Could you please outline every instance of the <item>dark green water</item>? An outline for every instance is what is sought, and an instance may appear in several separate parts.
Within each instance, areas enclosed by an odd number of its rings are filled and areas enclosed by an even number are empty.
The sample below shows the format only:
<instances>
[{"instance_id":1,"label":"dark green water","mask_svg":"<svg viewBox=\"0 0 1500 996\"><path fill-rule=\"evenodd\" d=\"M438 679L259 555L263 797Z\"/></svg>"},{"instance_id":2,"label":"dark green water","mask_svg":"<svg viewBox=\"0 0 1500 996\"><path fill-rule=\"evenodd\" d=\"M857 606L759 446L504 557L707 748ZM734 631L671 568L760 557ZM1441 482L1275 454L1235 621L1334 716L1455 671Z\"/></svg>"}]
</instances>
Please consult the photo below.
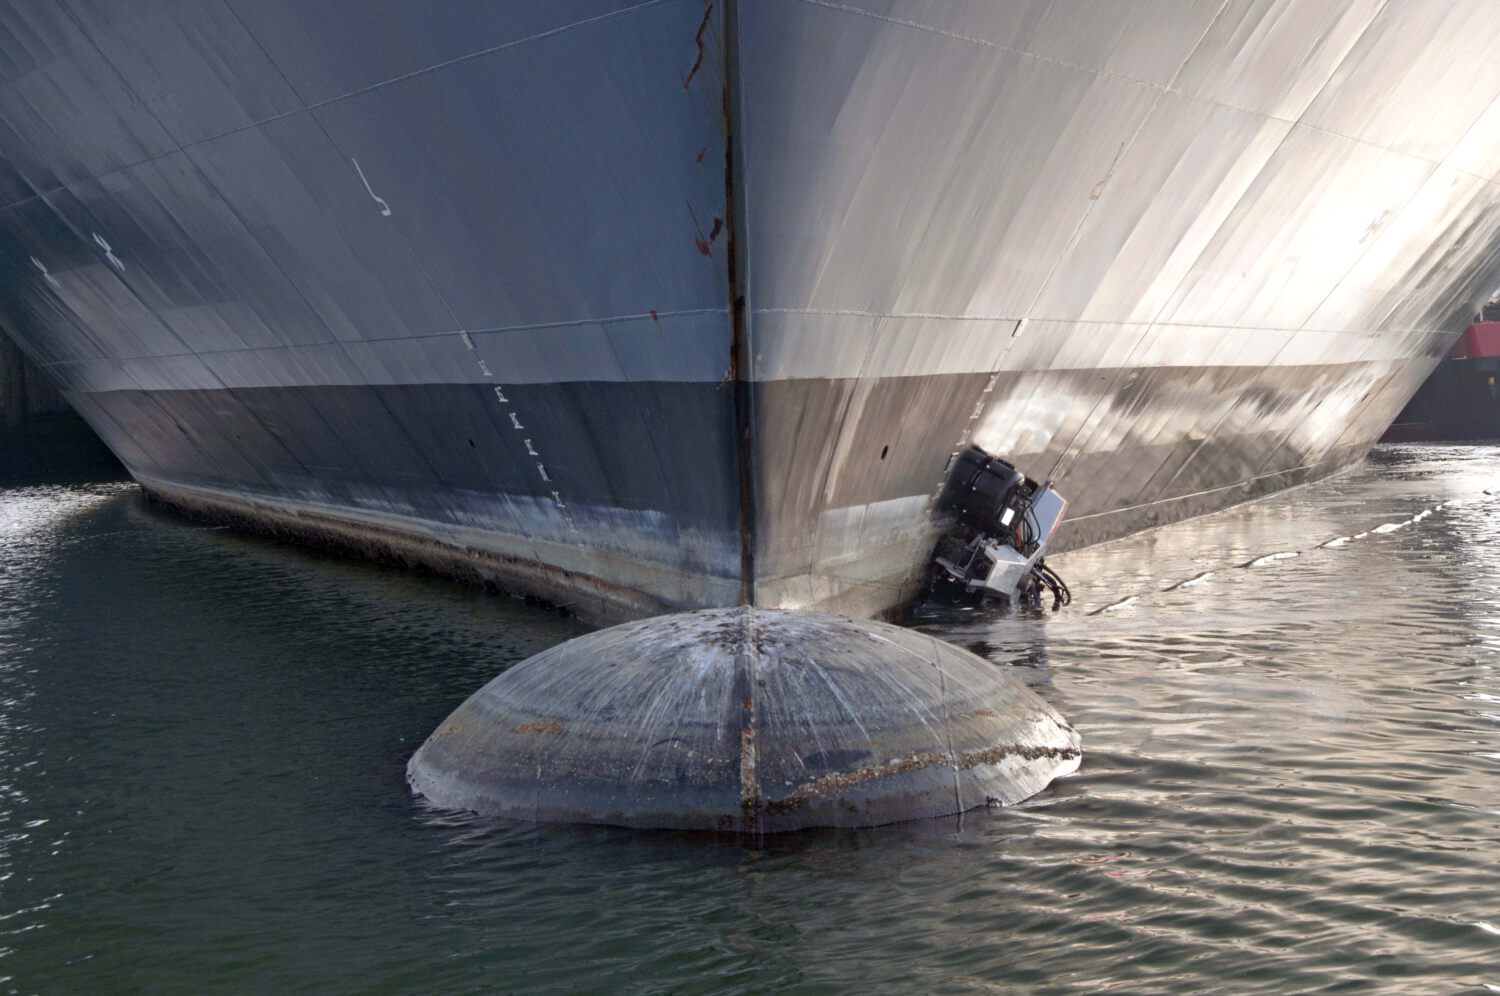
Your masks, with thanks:
<instances>
[{"instance_id":1,"label":"dark green water","mask_svg":"<svg viewBox=\"0 0 1500 996\"><path fill-rule=\"evenodd\" d=\"M1046 617L928 618L925 627L1019 672L1081 729L1087 754L1081 771L1020 808L874 830L749 841L596 829L499 824L432 811L409 798L402 777L408 755L451 708L503 667L581 630L553 614L455 584L293 550L157 513L123 483L0 486L0 974L8 991L717 991L1246 990L1456 991L1500 988L1500 497L1500 448L1391 448L1355 473L1260 504L1058 559L1078 596L1073 608ZM1320 550L1317 543L1408 519L1445 502L1419 521ZM1202 584L1160 590L1210 570ZM1241 568L1266 554L1301 554Z\"/></svg>"}]
</instances>

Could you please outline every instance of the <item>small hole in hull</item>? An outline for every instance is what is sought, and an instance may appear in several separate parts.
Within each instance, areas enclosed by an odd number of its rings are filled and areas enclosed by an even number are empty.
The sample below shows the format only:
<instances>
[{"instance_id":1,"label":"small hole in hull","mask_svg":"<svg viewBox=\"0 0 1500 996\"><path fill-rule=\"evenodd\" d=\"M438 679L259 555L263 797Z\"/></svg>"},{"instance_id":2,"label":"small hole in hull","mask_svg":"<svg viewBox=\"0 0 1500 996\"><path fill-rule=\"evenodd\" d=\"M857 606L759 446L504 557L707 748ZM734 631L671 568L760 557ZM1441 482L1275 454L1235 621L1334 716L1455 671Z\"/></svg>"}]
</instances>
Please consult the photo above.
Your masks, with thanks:
<instances>
[{"instance_id":1,"label":"small hole in hull","mask_svg":"<svg viewBox=\"0 0 1500 996\"><path fill-rule=\"evenodd\" d=\"M880 456L880 460L885 460L888 454L889 448L888 444L882 448Z\"/></svg>"},{"instance_id":2,"label":"small hole in hull","mask_svg":"<svg viewBox=\"0 0 1500 996\"><path fill-rule=\"evenodd\" d=\"M476 444L472 438L468 439L468 443L471 448L475 448Z\"/></svg>"}]
</instances>

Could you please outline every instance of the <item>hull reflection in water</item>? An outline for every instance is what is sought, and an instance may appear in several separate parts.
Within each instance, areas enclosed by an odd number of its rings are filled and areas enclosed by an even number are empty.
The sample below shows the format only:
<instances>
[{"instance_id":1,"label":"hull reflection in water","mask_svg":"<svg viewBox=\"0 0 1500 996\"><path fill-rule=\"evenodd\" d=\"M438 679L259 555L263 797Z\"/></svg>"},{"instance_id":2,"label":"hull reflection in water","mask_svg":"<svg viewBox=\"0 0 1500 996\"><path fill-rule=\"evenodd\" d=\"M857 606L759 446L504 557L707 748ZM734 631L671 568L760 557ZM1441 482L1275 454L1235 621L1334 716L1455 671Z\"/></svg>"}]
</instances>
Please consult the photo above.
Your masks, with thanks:
<instances>
[{"instance_id":1,"label":"hull reflection in water","mask_svg":"<svg viewBox=\"0 0 1500 996\"><path fill-rule=\"evenodd\" d=\"M1430 992L1500 985L1495 959L1500 891L1495 787L1500 768L1500 509L1500 449L1381 449L1373 465L1266 502L1058 558L1078 584L1079 612L927 622L923 628L1004 666L1085 731L1091 752L1080 773L1021 807L868 831L814 833L744 844L715 838L491 822L412 806L402 777L406 759L446 713L497 670L581 633L575 621L465 587L306 553L157 515L120 487L0 489L0 972L16 990L109 991L122 983L153 991L602 990L755 992L779 988L929 992L990 987L1174 991L1349 988ZM1084 614L1129 593L1135 604L1097 617ZM1291 549L1301 557L1240 569L1256 557Z\"/></svg>"},{"instance_id":2,"label":"hull reflection in water","mask_svg":"<svg viewBox=\"0 0 1500 996\"><path fill-rule=\"evenodd\" d=\"M740 602L868 615L889 612L913 594L943 526L934 501L951 453L975 442L1074 498L1062 543L1081 545L1304 482L1355 461L1395 414L1498 278L1500 81L1490 47L1500 28L1496 3L1074 4L571 0L546 4L445 3L414 16L404 4L310 5L294 0L116 4L71 0L6 13L0 123L11 138L0 174L0 318L142 483L177 504L505 583L602 619Z\"/></svg>"}]
</instances>

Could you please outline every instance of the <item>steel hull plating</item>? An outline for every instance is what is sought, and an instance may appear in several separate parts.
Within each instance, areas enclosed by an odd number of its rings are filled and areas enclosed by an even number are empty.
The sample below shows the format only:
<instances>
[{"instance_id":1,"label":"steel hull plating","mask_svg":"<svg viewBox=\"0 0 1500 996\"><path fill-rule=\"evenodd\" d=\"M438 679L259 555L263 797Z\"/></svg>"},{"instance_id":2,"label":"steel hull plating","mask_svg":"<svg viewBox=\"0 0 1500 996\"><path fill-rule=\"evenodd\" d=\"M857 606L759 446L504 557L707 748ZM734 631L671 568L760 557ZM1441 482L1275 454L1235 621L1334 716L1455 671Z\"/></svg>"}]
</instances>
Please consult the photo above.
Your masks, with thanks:
<instances>
[{"instance_id":1,"label":"steel hull plating","mask_svg":"<svg viewBox=\"0 0 1500 996\"><path fill-rule=\"evenodd\" d=\"M1489 3L1153 2L1123 4L782 0L570 0L542 5L444 4L415 15L394 0L341 8L279 0L118 4L68 0L6 7L0 101L0 319L142 482L177 504L498 580L606 619L739 602L879 615L914 595L942 521L935 500L951 454L970 441L1009 456L1074 499L1062 545L1097 541L1294 485L1357 460L1411 395L1500 276L1500 74L1485 47L1500 31L1500 9Z\"/></svg>"}]
</instances>

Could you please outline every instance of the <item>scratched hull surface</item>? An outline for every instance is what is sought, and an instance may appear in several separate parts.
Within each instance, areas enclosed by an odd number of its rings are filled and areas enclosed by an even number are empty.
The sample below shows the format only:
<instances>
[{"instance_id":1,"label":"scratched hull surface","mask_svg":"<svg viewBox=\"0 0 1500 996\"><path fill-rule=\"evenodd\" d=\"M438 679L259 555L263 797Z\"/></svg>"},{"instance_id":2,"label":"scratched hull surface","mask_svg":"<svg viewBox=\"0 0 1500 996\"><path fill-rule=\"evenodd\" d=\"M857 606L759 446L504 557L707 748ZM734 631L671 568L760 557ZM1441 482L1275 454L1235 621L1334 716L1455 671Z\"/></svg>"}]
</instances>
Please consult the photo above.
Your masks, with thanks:
<instances>
[{"instance_id":1,"label":"scratched hull surface","mask_svg":"<svg viewBox=\"0 0 1500 996\"><path fill-rule=\"evenodd\" d=\"M341 7L274 0L12 3L0 10L0 319L144 484L225 508L414 537L563 602L585 595L618 616L739 601L875 615L912 595L941 524L933 501L951 453L969 441L1009 456L1074 499L1067 544L1095 541L1301 483L1358 459L1421 382L1474 306L1500 279L1500 68L1485 50L1500 28L1492 3L1132 2L570 0L542 5L451 3L417 13L394 0Z\"/></svg>"}]
</instances>

